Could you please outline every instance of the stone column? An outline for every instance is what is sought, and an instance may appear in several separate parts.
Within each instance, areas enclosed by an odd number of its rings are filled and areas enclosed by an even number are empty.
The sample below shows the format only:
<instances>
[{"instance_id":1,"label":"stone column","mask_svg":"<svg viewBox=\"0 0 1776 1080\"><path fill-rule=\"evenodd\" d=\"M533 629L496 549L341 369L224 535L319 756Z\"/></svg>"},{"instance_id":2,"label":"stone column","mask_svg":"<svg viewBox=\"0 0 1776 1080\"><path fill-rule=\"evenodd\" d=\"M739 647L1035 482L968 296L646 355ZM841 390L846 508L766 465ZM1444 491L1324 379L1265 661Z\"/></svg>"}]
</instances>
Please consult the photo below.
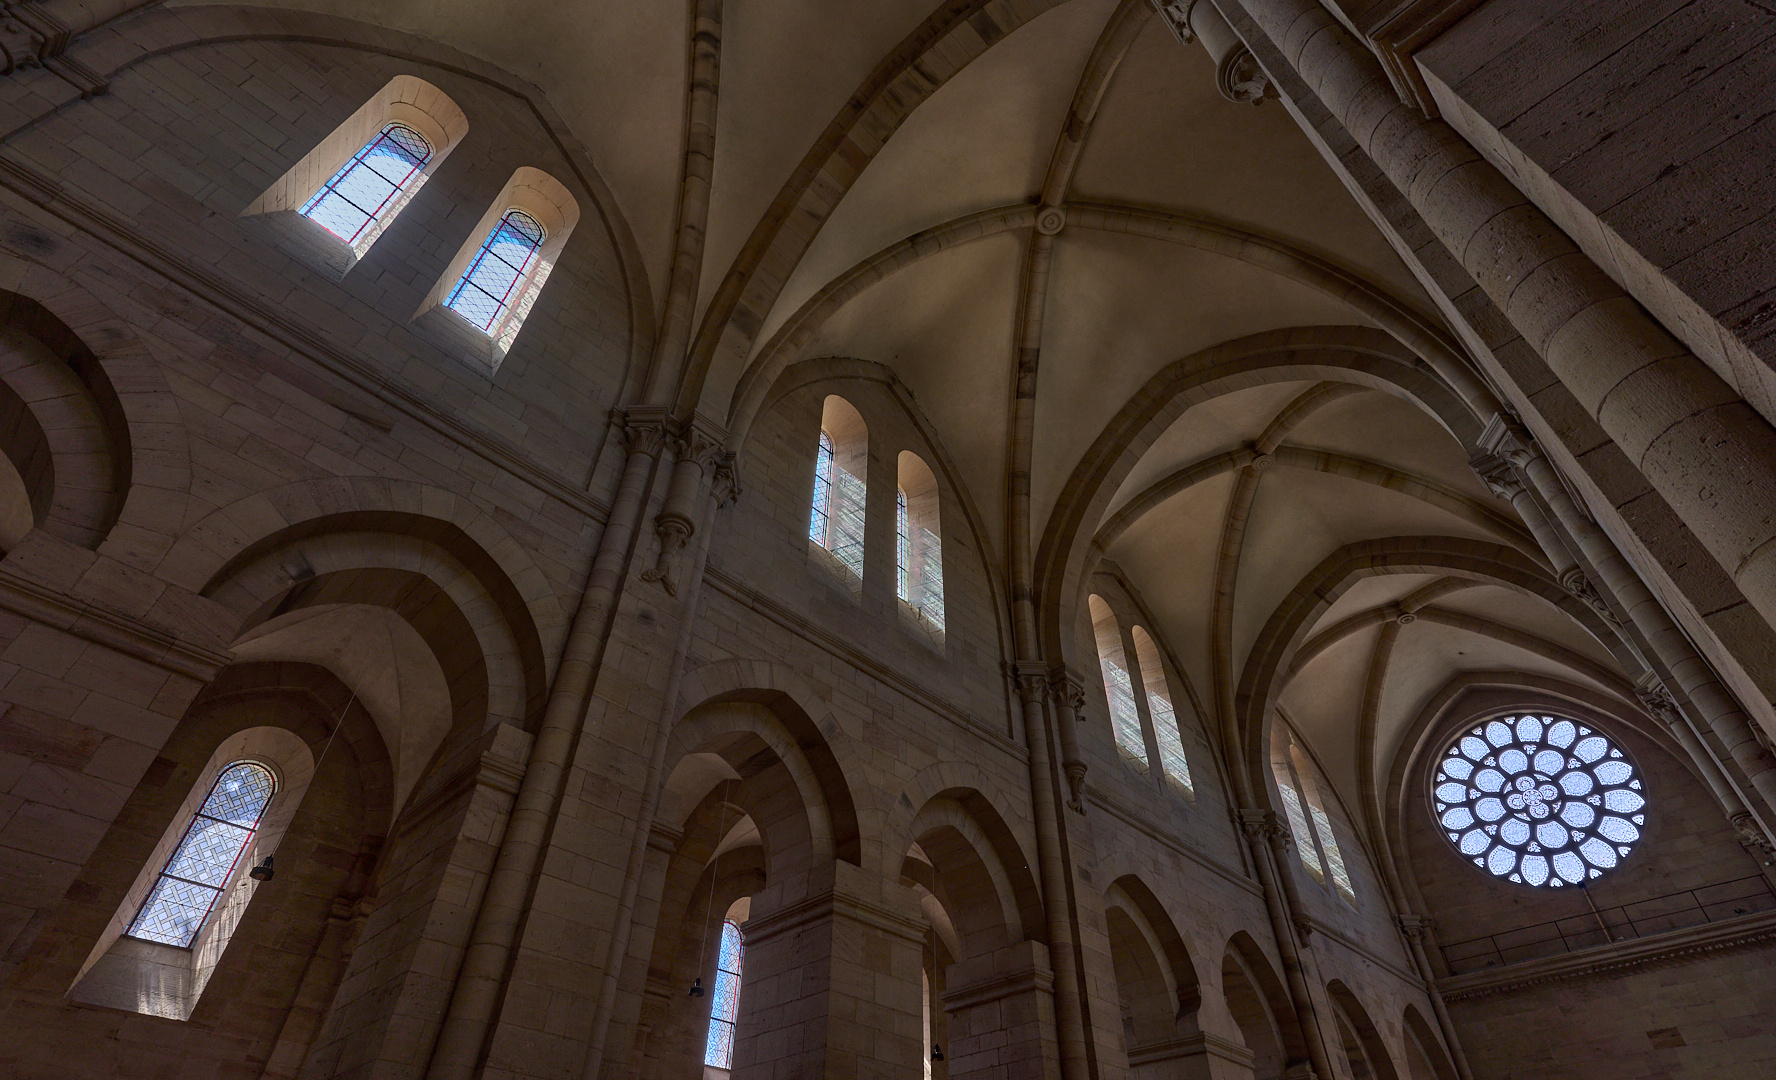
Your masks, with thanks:
<instances>
[{"instance_id":1,"label":"stone column","mask_svg":"<svg viewBox=\"0 0 1776 1080\"><path fill-rule=\"evenodd\" d=\"M1753 732L1754 722L1743 710L1601 528L1580 509L1545 456L1524 433L1496 419L1481 438L1521 470L1548 505L1632 621L1661 664L1672 674L1706 726L1711 728L1768 807L1776 807L1776 762Z\"/></svg>"},{"instance_id":2,"label":"stone column","mask_svg":"<svg viewBox=\"0 0 1776 1080\"><path fill-rule=\"evenodd\" d=\"M1445 122L1429 119L1400 101L1378 60L1314 0L1216 0L1226 11L1243 11L1281 52L1344 129L1414 207L1430 229L1585 409L1695 534L1765 620L1776 619L1776 430L1615 283L1517 188Z\"/></svg>"},{"instance_id":3,"label":"stone column","mask_svg":"<svg viewBox=\"0 0 1776 1080\"><path fill-rule=\"evenodd\" d=\"M742 981L732 1080L908 1080L921 1075L923 1047L922 962L926 925L912 890L876 881L860 868L837 862L832 887L809 896L784 897L770 886L755 898L745 929Z\"/></svg>"},{"instance_id":4,"label":"stone column","mask_svg":"<svg viewBox=\"0 0 1776 1080\"><path fill-rule=\"evenodd\" d=\"M1307 1075L1329 1080L1336 1076L1323 1039L1306 966L1305 950L1296 935L1306 936L1311 926L1302 914L1286 860L1291 857L1292 836L1273 811L1258 809L1236 810L1236 819L1244 835L1260 880L1296 1018L1310 1057Z\"/></svg>"},{"instance_id":5,"label":"stone column","mask_svg":"<svg viewBox=\"0 0 1776 1080\"><path fill-rule=\"evenodd\" d=\"M1397 923L1407 943L1416 967L1424 981L1427 994L1451 1059L1461 1080L1475 1080L1457 1038L1456 1029L1445 1003L1436 987L1436 973L1425 946L1425 941L1432 928L1432 920L1425 916L1403 916L1398 918Z\"/></svg>"},{"instance_id":6,"label":"stone column","mask_svg":"<svg viewBox=\"0 0 1776 1080\"><path fill-rule=\"evenodd\" d=\"M942 1000L951 1042L945 1047L950 1080L994 1080L1009 1076L1046 1080L1059 1080L1061 1073L1054 1012L1053 981L1047 949L1037 942L1025 941L950 965Z\"/></svg>"}]
</instances>

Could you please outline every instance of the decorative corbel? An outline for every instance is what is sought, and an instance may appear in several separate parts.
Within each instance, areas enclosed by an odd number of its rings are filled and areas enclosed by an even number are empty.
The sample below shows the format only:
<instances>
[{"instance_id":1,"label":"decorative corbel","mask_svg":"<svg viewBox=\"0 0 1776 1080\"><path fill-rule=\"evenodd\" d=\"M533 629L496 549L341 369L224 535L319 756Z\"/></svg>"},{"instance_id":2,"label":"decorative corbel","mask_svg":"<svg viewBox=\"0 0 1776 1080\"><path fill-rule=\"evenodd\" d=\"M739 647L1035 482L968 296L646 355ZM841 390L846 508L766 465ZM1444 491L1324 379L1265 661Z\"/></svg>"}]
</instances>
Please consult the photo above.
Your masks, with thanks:
<instances>
[{"instance_id":1,"label":"decorative corbel","mask_svg":"<svg viewBox=\"0 0 1776 1080\"><path fill-rule=\"evenodd\" d=\"M675 461L666 497L655 519L655 528L660 547L655 566L641 575L643 582L657 582L671 596L676 596L677 588L674 576L677 557L695 531L697 519L697 499L705 474L711 470L721 452L721 440L712 429L694 421L675 438Z\"/></svg>"},{"instance_id":2,"label":"decorative corbel","mask_svg":"<svg viewBox=\"0 0 1776 1080\"><path fill-rule=\"evenodd\" d=\"M1083 789L1088 766L1077 753L1077 741L1067 729L1062 728L1063 768L1069 788L1069 807L1077 813L1084 814ZM1063 667L1051 672L1050 685L1060 711L1066 714L1076 723L1083 719L1085 704L1084 685ZM1061 723L1066 724L1068 717L1063 715Z\"/></svg>"}]
</instances>

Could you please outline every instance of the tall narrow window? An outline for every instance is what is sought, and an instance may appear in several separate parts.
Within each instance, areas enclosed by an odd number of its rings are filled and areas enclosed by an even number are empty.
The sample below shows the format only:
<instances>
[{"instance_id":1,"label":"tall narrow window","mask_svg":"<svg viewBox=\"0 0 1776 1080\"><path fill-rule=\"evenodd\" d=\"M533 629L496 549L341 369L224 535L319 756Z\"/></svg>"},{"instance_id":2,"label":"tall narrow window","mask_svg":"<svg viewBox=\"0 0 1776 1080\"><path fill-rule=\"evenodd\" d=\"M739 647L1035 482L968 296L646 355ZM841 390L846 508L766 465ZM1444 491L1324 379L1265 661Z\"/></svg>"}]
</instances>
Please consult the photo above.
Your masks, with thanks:
<instances>
[{"instance_id":1,"label":"tall narrow window","mask_svg":"<svg viewBox=\"0 0 1776 1080\"><path fill-rule=\"evenodd\" d=\"M911 601L911 577L910 573L911 551L911 541L910 524L908 518L907 497L904 487L897 490L897 596L904 601Z\"/></svg>"},{"instance_id":2,"label":"tall narrow window","mask_svg":"<svg viewBox=\"0 0 1776 1080\"><path fill-rule=\"evenodd\" d=\"M942 565L942 544L940 528L940 495L935 476L919 455L903 450L898 459L899 486L897 496L898 573L897 589L900 599L908 604L918 619L931 629L941 632L945 623Z\"/></svg>"},{"instance_id":3,"label":"tall narrow window","mask_svg":"<svg viewBox=\"0 0 1776 1080\"><path fill-rule=\"evenodd\" d=\"M824 547L827 546L830 527L834 464L834 449L830 434L823 429L820 433L818 441L812 509L809 528L809 540Z\"/></svg>"},{"instance_id":4,"label":"tall narrow window","mask_svg":"<svg viewBox=\"0 0 1776 1080\"><path fill-rule=\"evenodd\" d=\"M1166 777L1188 794L1193 791L1188 761L1176 712L1172 703L1163 663L1156 643L1142 627L1137 625L1130 629L1135 643L1136 657L1160 754L1160 762Z\"/></svg>"},{"instance_id":5,"label":"tall narrow window","mask_svg":"<svg viewBox=\"0 0 1776 1080\"><path fill-rule=\"evenodd\" d=\"M241 214L245 218L257 218L279 249L319 274L341 281L403 210L464 137L469 123L459 107L436 86L410 75L397 75L292 165Z\"/></svg>"},{"instance_id":6,"label":"tall narrow window","mask_svg":"<svg viewBox=\"0 0 1776 1080\"><path fill-rule=\"evenodd\" d=\"M482 243L476 256L446 301L446 305L459 313L472 325L491 336L495 327L511 312L514 301L523 295L525 282L537 267L538 253L547 234L535 218L521 210L514 209L507 212Z\"/></svg>"},{"instance_id":7,"label":"tall narrow window","mask_svg":"<svg viewBox=\"0 0 1776 1080\"><path fill-rule=\"evenodd\" d=\"M740 990L743 945L738 925L733 920L724 920L706 1046L705 1065L721 1069L731 1069Z\"/></svg>"},{"instance_id":8,"label":"tall narrow window","mask_svg":"<svg viewBox=\"0 0 1776 1080\"><path fill-rule=\"evenodd\" d=\"M277 784L270 770L254 762L238 761L222 769L128 930L128 936L178 947L189 947L226 888L233 882L242 854L247 851Z\"/></svg>"},{"instance_id":9,"label":"tall narrow window","mask_svg":"<svg viewBox=\"0 0 1776 1080\"><path fill-rule=\"evenodd\" d=\"M830 553L857 583L862 580L867 457L867 430L858 411L842 398L829 396L825 402L816 459L815 480L809 527L809 541Z\"/></svg>"},{"instance_id":10,"label":"tall narrow window","mask_svg":"<svg viewBox=\"0 0 1776 1080\"><path fill-rule=\"evenodd\" d=\"M1117 621L1108 604L1098 596L1091 595L1089 604L1116 744L1121 751L1139 763L1144 770L1149 764L1144 733Z\"/></svg>"},{"instance_id":11,"label":"tall narrow window","mask_svg":"<svg viewBox=\"0 0 1776 1080\"><path fill-rule=\"evenodd\" d=\"M423 183L424 167L433 155L433 147L420 133L401 123L389 124L347 162L298 211L318 223L362 254Z\"/></svg>"},{"instance_id":12,"label":"tall narrow window","mask_svg":"<svg viewBox=\"0 0 1776 1080\"><path fill-rule=\"evenodd\" d=\"M1325 885L1329 873L1333 885L1346 899L1354 899L1354 886L1340 848L1322 790L1324 783L1316 766L1281 718L1273 726L1271 764L1300 859L1315 879Z\"/></svg>"}]
</instances>

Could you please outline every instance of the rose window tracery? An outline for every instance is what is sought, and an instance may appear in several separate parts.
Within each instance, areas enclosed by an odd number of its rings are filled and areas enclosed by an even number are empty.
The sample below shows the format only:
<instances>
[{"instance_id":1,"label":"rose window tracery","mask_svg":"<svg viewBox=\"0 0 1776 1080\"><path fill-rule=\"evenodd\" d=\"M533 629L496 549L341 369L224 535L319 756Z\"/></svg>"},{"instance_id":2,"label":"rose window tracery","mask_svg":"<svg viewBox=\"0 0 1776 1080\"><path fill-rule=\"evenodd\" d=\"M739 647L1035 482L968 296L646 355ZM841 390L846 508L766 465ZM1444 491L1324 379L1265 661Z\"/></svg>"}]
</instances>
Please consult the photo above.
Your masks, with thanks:
<instances>
[{"instance_id":1,"label":"rose window tracery","mask_svg":"<svg viewBox=\"0 0 1776 1080\"><path fill-rule=\"evenodd\" d=\"M1436 817L1446 837L1469 860L1492 875L1523 885L1557 887L1580 884L1616 867L1640 839L1647 803L1637 771L1622 750L1603 734L1574 721L1556 717L1526 715L1494 719L1460 736L1447 748L1439 764L1432 791Z\"/></svg>"}]
</instances>

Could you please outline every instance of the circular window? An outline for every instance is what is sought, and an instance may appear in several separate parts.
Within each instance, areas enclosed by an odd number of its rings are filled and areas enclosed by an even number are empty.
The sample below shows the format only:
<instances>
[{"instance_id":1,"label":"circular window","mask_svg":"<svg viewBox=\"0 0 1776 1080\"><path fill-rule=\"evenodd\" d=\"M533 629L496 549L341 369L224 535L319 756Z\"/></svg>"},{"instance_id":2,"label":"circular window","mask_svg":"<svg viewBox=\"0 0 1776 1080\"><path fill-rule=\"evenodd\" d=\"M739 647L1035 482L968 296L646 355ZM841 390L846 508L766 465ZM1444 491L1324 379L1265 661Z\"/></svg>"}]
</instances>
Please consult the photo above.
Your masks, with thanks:
<instances>
[{"instance_id":1,"label":"circular window","mask_svg":"<svg viewBox=\"0 0 1776 1080\"><path fill-rule=\"evenodd\" d=\"M1494 876L1527 885L1558 887L1579 884L1615 867L1640 839L1646 803L1637 771L1620 748L1604 735L1572 720L1524 715L1493 720L1461 736L1445 752L1437 770L1433 792L1436 816L1446 836L1465 857Z\"/></svg>"}]
</instances>

